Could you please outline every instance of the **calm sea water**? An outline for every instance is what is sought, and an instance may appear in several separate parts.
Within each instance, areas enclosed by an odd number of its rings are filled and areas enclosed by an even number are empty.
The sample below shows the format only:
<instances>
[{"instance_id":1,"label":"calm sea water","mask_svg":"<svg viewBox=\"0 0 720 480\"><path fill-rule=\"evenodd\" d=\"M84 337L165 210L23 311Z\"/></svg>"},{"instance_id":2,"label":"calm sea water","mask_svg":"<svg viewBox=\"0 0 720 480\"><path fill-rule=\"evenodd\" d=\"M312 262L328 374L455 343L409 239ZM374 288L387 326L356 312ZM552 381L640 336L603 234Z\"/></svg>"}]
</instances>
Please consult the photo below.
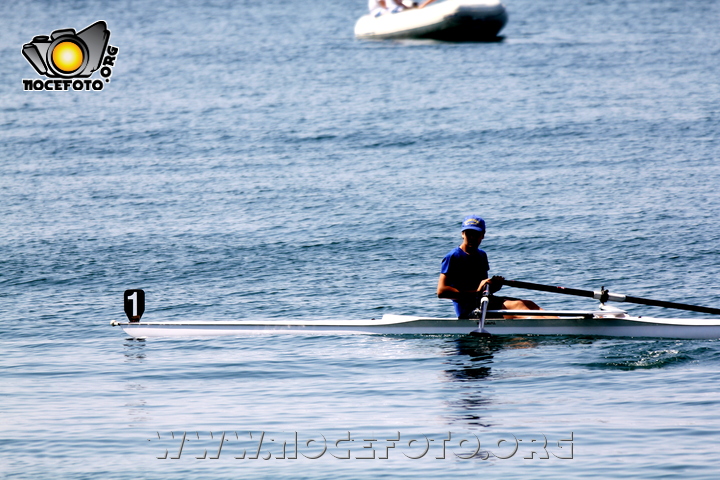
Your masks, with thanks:
<instances>
[{"instance_id":1,"label":"calm sea water","mask_svg":"<svg viewBox=\"0 0 720 480\"><path fill-rule=\"evenodd\" d=\"M3 3L0 36L0 335L0 473L5 478L519 478L715 478L720 467L720 341L546 337L494 338L486 341L450 336L261 337L133 341L108 322L123 319L121 295L128 287L146 290L146 320L367 319L390 313L451 316L452 306L434 295L441 257L460 242L458 225L472 211L486 218L489 230L484 244L494 273L517 279L715 306L720 305L720 63L719 2L507 0L510 18L502 42L453 44L421 41L363 42L353 39L352 27L365 8L365 2L89 1ZM83 28L104 19L119 53L112 77L101 92L23 92L21 79L38 77L19 52L26 41L60 28ZM589 308L593 301L508 290L551 308ZM685 316L689 314L627 306L634 313Z\"/></svg>"}]
</instances>

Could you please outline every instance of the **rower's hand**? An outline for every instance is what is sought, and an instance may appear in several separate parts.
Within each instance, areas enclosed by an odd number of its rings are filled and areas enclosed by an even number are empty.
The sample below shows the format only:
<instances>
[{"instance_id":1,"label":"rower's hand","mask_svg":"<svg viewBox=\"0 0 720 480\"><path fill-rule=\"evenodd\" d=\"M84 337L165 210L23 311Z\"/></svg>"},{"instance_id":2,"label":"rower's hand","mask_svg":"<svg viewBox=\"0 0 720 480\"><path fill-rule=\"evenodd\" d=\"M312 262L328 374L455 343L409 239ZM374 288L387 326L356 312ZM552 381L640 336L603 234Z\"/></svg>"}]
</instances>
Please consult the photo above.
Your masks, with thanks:
<instances>
[{"instance_id":1,"label":"rower's hand","mask_svg":"<svg viewBox=\"0 0 720 480\"><path fill-rule=\"evenodd\" d=\"M487 284L489 287L490 293L493 293L499 290L502 286L504 278L500 276L493 276L492 278L488 278L481 281L477 289L477 293L481 293Z\"/></svg>"},{"instance_id":2,"label":"rower's hand","mask_svg":"<svg viewBox=\"0 0 720 480\"><path fill-rule=\"evenodd\" d=\"M502 288L504 280L504 277L500 276L493 276L490 280L489 278L490 289L491 293L494 293L498 291Z\"/></svg>"}]
</instances>

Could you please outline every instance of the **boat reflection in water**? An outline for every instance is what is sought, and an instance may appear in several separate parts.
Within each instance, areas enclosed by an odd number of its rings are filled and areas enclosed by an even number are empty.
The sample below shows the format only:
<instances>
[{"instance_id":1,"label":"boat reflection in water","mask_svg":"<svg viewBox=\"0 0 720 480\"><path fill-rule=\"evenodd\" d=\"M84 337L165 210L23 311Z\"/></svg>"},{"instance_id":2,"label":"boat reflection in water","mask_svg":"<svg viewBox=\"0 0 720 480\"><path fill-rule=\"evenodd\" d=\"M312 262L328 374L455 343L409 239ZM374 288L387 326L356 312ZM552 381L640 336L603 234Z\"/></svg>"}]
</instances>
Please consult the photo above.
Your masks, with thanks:
<instances>
[{"instance_id":1,"label":"boat reflection in water","mask_svg":"<svg viewBox=\"0 0 720 480\"><path fill-rule=\"evenodd\" d=\"M485 394L485 389L490 385L486 382L490 379L495 354L503 350L514 349L530 349L538 346L538 342L534 338L500 336L482 337L467 335L447 342L448 366L445 371L450 381L465 384L464 388L458 389L462 396L449 402L459 413L453 416L453 422L459 421L465 425L487 428L493 426L492 422L482 414L491 408L492 402L490 396Z\"/></svg>"},{"instance_id":2,"label":"boat reflection in water","mask_svg":"<svg viewBox=\"0 0 720 480\"><path fill-rule=\"evenodd\" d=\"M455 347L451 354L458 358L454 361L459 368L445 370L457 381L470 381L484 378L490 375L490 368L489 364L493 363L493 355L498 351L510 349L530 349L539 346L538 342L534 338L521 336L515 337L499 336L483 337L467 335L456 339L449 344ZM470 365L461 360L462 356L470 356Z\"/></svg>"}]
</instances>

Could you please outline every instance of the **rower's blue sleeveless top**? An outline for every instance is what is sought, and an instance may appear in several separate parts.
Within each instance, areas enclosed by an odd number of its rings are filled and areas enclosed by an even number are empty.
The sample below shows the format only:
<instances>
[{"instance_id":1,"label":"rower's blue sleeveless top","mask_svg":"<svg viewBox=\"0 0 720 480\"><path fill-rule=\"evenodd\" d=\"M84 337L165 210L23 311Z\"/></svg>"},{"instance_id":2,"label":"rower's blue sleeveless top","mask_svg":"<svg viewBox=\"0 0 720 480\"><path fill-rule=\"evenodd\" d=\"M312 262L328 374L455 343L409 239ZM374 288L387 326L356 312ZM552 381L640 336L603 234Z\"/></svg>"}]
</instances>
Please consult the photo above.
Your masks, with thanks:
<instances>
[{"instance_id":1,"label":"rower's blue sleeveless top","mask_svg":"<svg viewBox=\"0 0 720 480\"><path fill-rule=\"evenodd\" d=\"M488 277L489 265L486 252L478 249L476 253L470 254L463 251L460 247L457 247L443 258L441 266L441 273L446 275L446 281L448 285L463 291L472 291L476 290L482 280ZM454 307L458 318L469 318L471 313L477 306L476 302L472 301L460 302L453 300Z\"/></svg>"}]
</instances>

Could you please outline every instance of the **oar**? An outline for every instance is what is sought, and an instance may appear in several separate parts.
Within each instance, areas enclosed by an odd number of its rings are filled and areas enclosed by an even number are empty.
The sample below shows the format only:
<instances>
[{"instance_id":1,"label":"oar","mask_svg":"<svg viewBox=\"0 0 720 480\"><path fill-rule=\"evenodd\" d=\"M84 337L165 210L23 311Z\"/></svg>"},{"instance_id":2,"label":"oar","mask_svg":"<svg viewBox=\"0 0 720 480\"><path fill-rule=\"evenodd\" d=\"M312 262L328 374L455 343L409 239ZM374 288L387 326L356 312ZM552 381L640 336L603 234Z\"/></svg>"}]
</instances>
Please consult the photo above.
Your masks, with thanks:
<instances>
[{"instance_id":1,"label":"oar","mask_svg":"<svg viewBox=\"0 0 720 480\"><path fill-rule=\"evenodd\" d=\"M488 331L484 329L484 325L488 307L490 292L489 288L489 284L486 283L482 291L482 296L480 302L480 307L481 313L479 322L478 329L472 331L470 335L481 336L492 336Z\"/></svg>"},{"instance_id":2,"label":"oar","mask_svg":"<svg viewBox=\"0 0 720 480\"><path fill-rule=\"evenodd\" d=\"M720 315L720 309L679 303L650 299L611 293L604 289L597 291L584 290L569 288L558 286L552 286L513 280L503 280L503 285L519 288L571 295L592 298L599 300L603 303L610 301L625 302L676 309Z\"/></svg>"}]
</instances>

